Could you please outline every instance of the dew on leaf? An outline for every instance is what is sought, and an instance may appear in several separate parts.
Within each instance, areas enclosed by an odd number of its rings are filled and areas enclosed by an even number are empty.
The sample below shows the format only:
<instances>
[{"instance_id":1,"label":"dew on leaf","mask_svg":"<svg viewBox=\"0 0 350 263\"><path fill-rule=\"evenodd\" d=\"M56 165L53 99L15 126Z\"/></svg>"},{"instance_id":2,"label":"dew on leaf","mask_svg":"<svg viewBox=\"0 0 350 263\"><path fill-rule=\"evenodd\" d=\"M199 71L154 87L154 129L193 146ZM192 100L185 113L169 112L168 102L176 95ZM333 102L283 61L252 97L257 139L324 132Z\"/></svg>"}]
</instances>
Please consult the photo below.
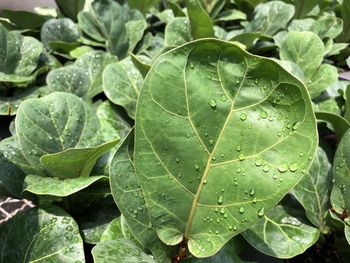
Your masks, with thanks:
<instances>
[{"instance_id":1,"label":"dew on leaf","mask_svg":"<svg viewBox=\"0 0 350 263\"><path fill-rule=\"evenodd\" d=\"M285 163L281 164L278 168L278 171L282 173L283 173L288 171L288 165Z\"/></svg>"},{"instance_id":2,"label":"dew on leaf","mask_svg":"<svg viewBox=\"0 0 350 263\"><path fill-rule=\"evenodd\" d=\"M242 214L246 211L245 210L244 207L240 207L239 209L239 213Z\"/></svg>"},{"instance_id":3,"label":"dew on leaf","mask_svg":"<svg viewBox=\"0 0 350 263\"><path fill-rule=\"evenodd\" d=\"M264 216L265 213L264 208L263 206L258 212L258 216L260 217Z\"/></svg>"},{"instance_id":4,"label":"dew on leaf","mask_svg":"<svg viewBox=\"0 0 350 263\"><path fill-rule=\"evenodd\" d=\"M223 202L223 196L221 195L219 196L217 201L220 206Z\"/></svg>"},{"instance_id":5,"label":"dew on leaf","mask_svg":"<svg viewBox=\"0 0 350 263\"><path fill-rule=\"evenodd\" d=\"M267 112L262 110L261 112L260 110L259 116L263 119L267 118L268 117L268 113Z\"/></svg>"},{"instance_id":6,"label":"dew on leaf","mask_svg":"<svg viewBox=\"0 0 350 263\"><path fill-rule=\"evenodd\" d=\"M212 109L215 109L217 105L216 100L212 99L210 99L209 104Z\"/></svg>"},{"instance_id":7,"label":"dew on leaf","mask_svg":"<svg viewBox=\"0 0 350 263\"><path fill-rule=\"evenodd\" d=\"M245 121L247 118L247 114L245 113L241 113L240 115L240 119L243 121Z\"/></svg>"}]
</instances>

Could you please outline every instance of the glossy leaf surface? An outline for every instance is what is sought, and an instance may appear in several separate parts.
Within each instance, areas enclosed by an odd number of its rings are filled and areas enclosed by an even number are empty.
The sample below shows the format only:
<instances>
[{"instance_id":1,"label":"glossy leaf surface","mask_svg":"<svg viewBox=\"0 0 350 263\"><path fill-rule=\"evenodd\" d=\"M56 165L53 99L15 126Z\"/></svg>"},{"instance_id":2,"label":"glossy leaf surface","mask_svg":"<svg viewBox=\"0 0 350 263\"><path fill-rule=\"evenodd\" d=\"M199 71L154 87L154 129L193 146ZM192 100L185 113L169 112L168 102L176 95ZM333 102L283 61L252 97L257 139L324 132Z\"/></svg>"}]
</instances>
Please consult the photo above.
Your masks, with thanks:
<instances>
[{"instance_id":1,"label":"glossy leaf surface","mask_svg":"<svg viewBox=\"0 0 350 263\"><path fill-rule=\"evenodd\" d=\"M258 218L259 211L263 208L268 212L303 176L302 171L309 168L317 143L315 121L307 91L302 84L273 61L251 55L233 44L211 39L193 42L160 56L153 65L144 82L137 108L135 140L135 161L136 173L144 192L152 223L162 241L170 245L178 244L186 237L190 252L199 258L213 255L231 238L251 226ZM305 157L300 157L299 152L303 152Z\"/></svg>"},{"instance_id":2,"label":"glossy leaf surface","mask_svg":"<svg viewBox=\"0 0 350 263\"><path fill-rule=\"evenodd\" d=\"M47 207L45 208L34 208L28 211L23 212L15 217L10 221L0 226L0 245L2 249L0 263L19 262L23 262L28 263L37 262L54 263L58 262L63 263L85 263L83 248L83 243L79 233L78 226L72 217L60 208L56 207Z\"/></svg>"},{"instance_id":3,"label":"glossy leaf surface","mask_svg":"<svg viewBox=\"0 0 350 263\"><path fill-rule=\"evenodd\" d=\"M262 218L254 225L249 229L243 233L244 238L254 247L265 254L279 258L290 258L302 253L319 239L319 233L318 229L308 224L307 220L303 216L303 211L301 210L285 207L279 205L275 207L265 215L262 214Z\"/></svg>"}]
</instances>

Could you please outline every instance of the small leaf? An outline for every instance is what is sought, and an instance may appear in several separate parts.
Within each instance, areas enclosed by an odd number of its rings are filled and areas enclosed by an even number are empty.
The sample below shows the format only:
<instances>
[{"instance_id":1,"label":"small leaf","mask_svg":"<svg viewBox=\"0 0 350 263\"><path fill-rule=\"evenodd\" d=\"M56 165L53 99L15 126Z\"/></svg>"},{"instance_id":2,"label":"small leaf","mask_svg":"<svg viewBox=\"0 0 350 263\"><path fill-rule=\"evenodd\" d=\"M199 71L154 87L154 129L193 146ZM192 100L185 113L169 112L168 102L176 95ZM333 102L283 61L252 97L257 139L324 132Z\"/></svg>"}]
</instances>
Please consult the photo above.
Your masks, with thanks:
<instances>
[{"instance_id":1,"label":"small leaf","mask_svg":"<svg viewBox=\"0 0 350 263\"><path fill-rule=\"evenodd\" d=\"M49 47L50 42L54 42L59 41L65 43L72 43L77 42L80 35L80 34L76 25L73 21L68 18L62 18L58 19L51 19L49 20L42 26L41 31L41 40L44 46L48 49L50 49L50 45Z\"/></svg>"},{"instance_id":2,"label":"small leaf","mask_svg":"<svg viewBox=\"0 0 350 263\"><path fill-rule=\"evenodd\" d=\"M325 14L319 17L313 24L310 29L310 31L314 32L316 34L322 39L328 38L333 39L337 37L343 30L343 19L339 18L332 14L326 13Z\"/></svg>"},{"instance_id":3,"label":"small leaf","mask_svg":"<svg viewBox=\"0 0 350 263\"><path fill-rule=\"evenodd\" d=\"M286 27L288 23L294 15L295 10L293 5L287 4L281 1L268 1L270 2L259 4L255 9L255 14L253 20L245 26L245 31L250 32L260 32L272 36L276 34L280 30Z\"/></svg>"},{"instance_id":4,"label":"small leaf","mask_svg":"<svg viewBox=\"0 0 350 263\"><path fill-rule=\"evenodd\" d=\"M62 180L57 178L51 177L46 177L35 175L27 175L25 178L25 190L29 192L33 193L37 195L47 195L61 197L65 197L73 194L91 185L99 180L106 179L106 176L101 176L81 177L70 179L66 179Z\"/></svg>"},{"instance_id":5,"label":"small leaf","mask_svg":"<svg viewBox=\"0 0 350 263\"><path fill-rule=\"evenodd\" d=\"M347 120L340 116L339 115L328 112L316 112L315 114L317 119L320 120L325 121L331 124L333 129L337 135L338 140L340 140L350 127L350 123Z\"/></svg>"},{"instance_id":6,"label":"small leaf","mask_svg":"<svg viewBox=\"0 0 350 263\"><path fill-rule=\"evenodd\" d=\"M320 147L317 149L317 154L309 170L300 182L293 189L292 193L302 205L305 209L307 218L316 226L322 230L325 226L325 218L330 207L329 198L331 188L331 184L332 176L331 169L332 167L325 151ZM300 153L301 156L304 153Z\"/></svg>"},{"instance_id":7,"label":"small leaf","mask_svg":"<svg viewBox=\"0 0 350 263\"><path fill-rule=\"evenodd\" d=\"M191 26L191 32L193 39L196 39L208 37L214 37L214 34L213 23L211 19L208 14L199 2L199 0L187 0L185 1Z\"/></svg>"},{"instance_id":8,"label":"small leaf","mask_svg":"<svg viewBox=\"0 0 350 263\"><path fill-rule=\"evenodd\" d=\"M96 162L98 158L111 149L116 146L119 140L114 140L98 146L85 148L77 148L67 149L61 152L51 154L43 155L40 159L40 161L50 175L62 179L68 179L80 177L88 177Z\"/></svg>"},{"instance_id":9,"label":"small leaf","mask_svg":"<svg viewBox=\"0 0 350 263\"><path fill-rule=\"evenodd\" d=\"M48 262L81 263L85 262L83 242L79 234L78 226L72 217L60 208L52 206L51 207L35 208L28 210L17 215L6 223L0 225L0 246L2 247L1 260L2 263L9 262L36 262Z\"/></svg>"},{"instance_id":10,"label":"small leaf","mask_svg":"<svg viewBox=\"0 0 350 263\"><path fill-rule=\"evenodd\" d=\"M133 54L131 54L131 59L134 65L138 70L141 74L144 79L146 76L151 67L152 66L148 63L152 62L146 57L144 56L137 56Z\"/></svg>"},{"instance_id":11,"label":"small leaf","mask_svg":"<svg viewBox=\"0 0 350 263\"><path fill-rule=\"evenodd\" d=\"M176 17L170 21L166 26L165 31L165 37L164 35L165 41L165 45L172 47L175 47L186 43L192 40L190 29L190 25L189 20L187 17Z\"/></svg>"},{"instance_id":12,"label":"small leaf","mask_svg":"<svg viewBox=\"0 0 350 263\"><path fill-rule=\"evenodd\" d=\"M156 263L152 256L148 255L142 251L138 246L128 239L124 238L122 239L110 240L102 241L95 246L92 250L92 253L95 263L103 263L120 262L131 263L135 262L142 263Z\"/></svg>"},{"instance_id":13,"label":"small leaf","mask_svg":"<svg viewBox=\"0 0 350 263\"><path fill-rule=\"evenodd\" d=\"M58 6L64 15L73 20L74 22L75 20L76 22L78 13L84 8L85 0L55 0Z\"/></svg>"},{"instance_id":14,"label":"small leaf","mask_svg":"<svg viewBox=\"0 0 350 263\"><path fill-rule=\"evenodd\" d=\"M146 14L149 9L154 6L160 2L160 0L145 0L141 1L137 0L128 0L128 3L131 8L135 8L139 10L144 14Z\"/></svg>"},{"instance_id":15,"label":"small leaf","mask_svg":"<svg viewBox=\"0 0 350 263\"><path fill-rule=\"evenodd\" d=\"M131 118L135 118L135 113L136 103L143 80L142 76L138 70L134 66L130 58L129 57L119 62L111 64L106 67L103 73L103 85L104 91L106 95L113 103L124 107L128 113Z\"/></svg>"},{"instance_id":16,"label":"small leaf","mask_svg":"<svg viewBox=\"0 0 350 263\"><path fill-rule=\"evenodd\" d=\"M332 206L337 214L342 214L345 212L348 216L350 213L350 168L350 163L349 165L350 157L350 151L349 145L350 139L350 128L344 134L339 144L335 154L333 165L333 187L331 195L331 202Z\"/></svg>"},{"instance_id":17,"label":"small leaf","mask_svg":"<svg viewBox=\"0 0 350 263\"><path fill-rule=\"evenodd\" d=\"M242 234L245 239L255 248L265 254L279 258L291 258L302 253L311 246L318 240L320 234L317 228L309 225L303 216L302 211L299 209L290 208L279 205L272 209L269 213L265 215L253 226Z\"/></svg>"},{"instance_id":18,"label":"small leaf","mask_svg":"<svg viewBox=\"0 0 350 263\"><path fill-rule=\"evenodd\" d=\"M107 226L105 230L102 234L100 240L102 241L111 240L115 240L120 238L124 238L124 237L121 226L121 221L120 217L118 217L111 221Z\"/></svg>"}]
</instances>

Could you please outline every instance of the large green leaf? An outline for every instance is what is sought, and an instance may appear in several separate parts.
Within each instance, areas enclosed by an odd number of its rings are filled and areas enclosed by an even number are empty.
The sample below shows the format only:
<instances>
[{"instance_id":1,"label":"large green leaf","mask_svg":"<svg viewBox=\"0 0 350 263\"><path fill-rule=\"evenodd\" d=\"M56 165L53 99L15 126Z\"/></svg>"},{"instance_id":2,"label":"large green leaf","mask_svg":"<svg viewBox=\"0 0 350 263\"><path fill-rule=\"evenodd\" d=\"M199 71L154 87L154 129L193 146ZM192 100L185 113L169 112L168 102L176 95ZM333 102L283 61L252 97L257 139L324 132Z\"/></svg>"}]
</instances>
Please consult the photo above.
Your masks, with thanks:
<instances>
[{"instance_id":1,"label":"large green leaf","mask_svg":"<svg viewBox=\"0 0 350 263\"><path fill-rule=\"evenodd\" d=\"M97 181L108 178L105 176L98 176L82 177L67 179L61 179L53 177L45 177L37 175L27 175L24 180L25 184L25 190L32 193L39 195L47 195L61 197L65 197L73 194L79 191L88 187Z\"/></svg>"},{"instance_id":2,"label":"large green leaf","mask_svg":"<svg viewBox=\"0 0 350 263\"><path fill-rule=\"evenodd\" d=\"M261 219L249 229L242 234L247 241L254 247L265 254L279 258L291 258L299 254L301 254L308 248L314 244L319 239L319 233L318 229L310 225L305 218L302 210L278 205L266 214L261 213Z\"/></svg>"},{"instance_id":3,"label":"large green leaf","mask_svg":"<svg viewBox=\"0 0 350 263\"><path fill-rule=\"evenodd\" d=\"M233 44L213 39L206 39L193 42L160 56L154 63L144 82L138 102L136 118L135 147L135 161L136 173L148 204L152 223L162 241L170 245L176 245L184 239L188 241L189 251L197 257L213 256L228 240L250 227L257 220L260 209L270 210L303 176L310 165L317 146L316 125L309 96L303 84L284 70L274 61L251 55ZM300 152L305 153L301 158Z\"/></svg>"},{"instance_id":4,"label":"large green leaf","mask_svg":"<svg viewBox=\"0 0 350 263\"><path fill-rule=\"evenodd\" d=\"M254 19L245 26L245 30L249 32L261 32L261 33L273 36L275 34L280 30L286 27L288 23L294 15L295 10L293 5L283 3L282 1L268 1L270 2L260 4L255 8L255 12Z\"/></svg>"},{"instance_id":5,"label":"large green leaf","mask_svg":"<svg viewBox=\"0 0 350 263\"><path fill-rule=\"evenodd\" d=\"M349 128L343 136L339 144L335 154L333 165L333 187L331 195L331 204L335 211L337 213L341 215L345 212L347 215L350 214L350 168L350 149L349 145L350 139L350 130Z\"/></svg>"},{"instance_id":6,"label":"large green leaf","mask_svg":"<svg viewBox=\"0 0 350 263\"><path fill-rule=\"evenodd\" d=\"M205 10L200 3L199 0L187 0L185 1L188 12L189 20L190 20L192 37L195 39L203 38L208 37L214 37L214 34L213 23L207 12Z\"/></svg>"},{"instance_id":7,"label":"large green leaf","mask_svg":"<svg viewBox=\"0 0 350 263\"><path fill-rule=\"evenodd\" d=\"M325 226L325 218L330 207L329 198L331 187L332 174L331 171L332 167L325 151L320 147L317 149L317 154L308 172L292 191L293 194L303 206L305 209L307 218L316 226L317 226L322 230Z\"/></svg>"},{"instance_id":8,"label":"large green leaf","mask_svg":"<svg viewBox=\"0 0 350 263\"><path fill-rule=\"evenodd\" d=\"M45 23L49 18L48 16L45 16L23 10L18 10L2 9L1 11L1 15L2 17L7 18L19 29L37 29Z\"/></svg>"},{"instance_id":9,"label":"large green leaf","mask_svg":"<svg viewBox=\"0 0 350 263\"><path fill-rule=\"evenodd\" d=\"M142 84L143 78L140 72L136 69L129 57L119 62L111 64L106 67L103 73L103 88L106 95L113 103L124 107L131 118L135 118L135 114L136 102L139 95L139 91Z\"/></svg>"},{"instance_id":10,"label":"large green leaf","mask_svg":"<svg viewBox=\"0 0 350 263\"><path fill-rule=\"evenodd\" d=\"M166 247L159 239L155 231L152 227L148 213L148 205L145 203L144 194L139 184L138 179L135 174L133 160L133 139L134 135L132 131L124 141L114 156L110 166L110 183L113 196L117 205L127 222L132 235L141 246L151 251L157 260L161 262L170 262L170 257L167 255L170 251Z\"/></svg>"},{"instance_id":11,"label":"large green leaf","mask_svg":"<svg viewBox=\"0 0 350 263\"><path fill-rule=\"evenodd\" d=\"M95 263L109 263L113 262L134 263L156 263L152 256L148 255L141 250L138 246L129 239L124 238L122 239L110 240L102 241L95 246L92 250L92 253Z\"/></svg>"},{"instance_id":12,"label":"large green leaf","mask_svg":"<svg viewBox=\"0 0 350 263\"><path fill-rule=\"evenodd\" d=\"M17 215L8 222L4 224L0 225L0 248L1 246L0 259L0 263L21 262L27 263L38 262L81 263L85 263L83 243L79 233L78 226L72 217L60 208L51 206L53 207L34 208Z\"/></svg>"},{"instance_id":13,"label":"large green leaf","mask_svg":"<svg viewBox=\"0 0 350 263\"><path fill-rule=\"evenodd\" d=\"M16 129L21 148L25 157L31 165L44 172L45 166L40 162L40 158L44 155L60 152L70 148L83 147L90 146L91 141L94 137L99 127L97 118L91 111L88 105L78 97L70 93L54 92L47 96L37 99L27 99L20 105L16 119Z\"/></svg>"},{"instance_id":14,"label":"large green leaf","mask_svg":"<svg viewBox=\"0 0 350 263\"><path fill-rule=\"evenodd\" d=\"M62 18L58 19L50 19L42 26L41 31L41 40L44 45L47 49L51 49L50 47L50 43L74 43L78 41L80 34L76 25L73 21L68 18Z\"/></svg>"},{"instance_id":15,"label":"large green leaf","mask_svg":"<svg viewBox=\"0 0 350 263\"><path fill-rule=\"evenodd\" d=\"M64 15L75 21L77 20L77 16L80 11L84 8L85 0L55 0L60 9Z\"/></svg>"}]
</instances>

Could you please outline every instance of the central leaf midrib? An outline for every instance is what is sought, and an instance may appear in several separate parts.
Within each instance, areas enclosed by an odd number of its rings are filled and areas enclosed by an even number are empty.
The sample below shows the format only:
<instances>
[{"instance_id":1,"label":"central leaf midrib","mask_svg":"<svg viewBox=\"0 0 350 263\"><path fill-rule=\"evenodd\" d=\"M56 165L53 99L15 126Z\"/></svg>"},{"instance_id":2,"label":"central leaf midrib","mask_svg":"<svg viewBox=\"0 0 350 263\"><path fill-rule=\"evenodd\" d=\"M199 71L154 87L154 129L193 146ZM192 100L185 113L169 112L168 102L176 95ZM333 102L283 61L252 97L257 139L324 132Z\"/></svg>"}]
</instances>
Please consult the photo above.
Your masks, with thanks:
<instances>
[{"instance_id":1,"label":"central leaf midrib","mask_svg":"<svg viewBox=\"0 0 350 263\"><path fill-rule=\"evenodd\" d=\"M207 163L201 180L196 193L193 200L189 216L188 218L184 235L185 239L189 239L189 234L191 230L194 216L198 206L198 201L206 178L208 174L211 167L211 163L213 155L215 152L223 133L232 114L234 104L242 87L248 71L249 65L247 65L242 81L240 85L237 90L237 92L231 103L231 107L230 112L229 112L222 128L211 153L209 154ZM188 55L187 60L185 64L184 77L185 92L186 100L188 102L187 86L186 77L186 70L188 62L188 58L191 52L191 50ZM222 86L222 82L220 82L220 85L224 92L226 91L224 87ZM221 57L221 53L218 59L218 64L219 62ZM187 104L188 110L189 112L189 105Z\"/></svg>"}]
</instances>

